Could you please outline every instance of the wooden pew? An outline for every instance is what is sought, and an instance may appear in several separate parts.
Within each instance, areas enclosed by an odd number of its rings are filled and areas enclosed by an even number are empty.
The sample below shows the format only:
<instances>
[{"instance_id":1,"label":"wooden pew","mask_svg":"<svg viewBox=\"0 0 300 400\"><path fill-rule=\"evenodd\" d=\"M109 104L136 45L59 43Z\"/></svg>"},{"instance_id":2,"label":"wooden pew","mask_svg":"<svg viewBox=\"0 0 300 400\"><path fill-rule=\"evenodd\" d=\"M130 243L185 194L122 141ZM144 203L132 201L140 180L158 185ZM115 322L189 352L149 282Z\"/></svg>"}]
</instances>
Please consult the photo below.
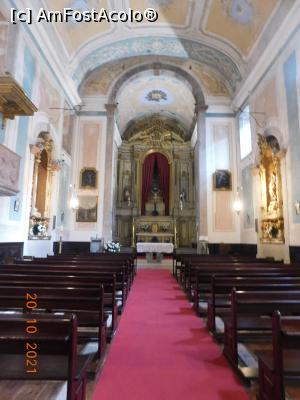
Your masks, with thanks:
<instances>
[{"instance_id":1,"label":"wooden pew","mask_svg":"<svg viewBox=\"0 0 300 400\"><path fill-rule=\"evenodd\" d=\"M296 275L300 273L300 269L294 266L275 265L271 265L267 266L264 264L260 264L256 265L248 264L243 265L241 264L225 264L221 265L213 265L209 266L205 265L196 267L193 270L193 278L189 281L186 289L188 297L191 301L195 301L195 299L199 297L199 293L201 293L201 285L210 284L212 275L216 275L225 275L223 276L238 275L248 276L255 275L287 275L296 274Z\"/></svg>"},{"instance_id":2,"label":"wooden pew","mask_svg":"<svg viewBox=\"0 0 300 400\"><path fill-rule=\"evenodd\" d=\"M126 283L126 291L129 292L131 285L133 281L133 272L128 265L121 263L107 262L103 263L92 262L64 261L63 260L59 263L53 260L44 259L40 261L35 260L29 261L19 261L16 265L29 265L33 266L35 265L57 267L72 267L88 271L89 270L96 270L98 271L116 273L114 274L122 273L123 275L121 280Z\"/></svg>"},{"instance_id":3,"label":"wooden pew","mask_svg":"<svg viewBox=\"0 0 300 400\"><path fill-rule=\"evenodd\" d=\"M78 338L83 344L95 339L98 343L97 357L101 357L105 348L106 340L106 329L104 317L104 309L103 286L91 289L81 288L49 287L30 287L2 286L0 289L0 311L9 310L26 311L26 300L28 293L35 297L37 305L35 309L41 311L55 313L73 313L77 316L77 320L79 329ZM95 333L94 329L99 330Z\"/></svg>"},{"instance_id":4,"label":"wooden pew","mask_svg":"<svg viewBox=\"0 0 300 400\"><path fill-rule=\"evenodd\" d=\"M260 341L267 343L271 341L272 321L271 317L276 308L285 315L300 315L300 291L283 291L257 292L259 291L249 292L237 291L232 288L230 314L224 318L224 346L223 353L239 376L247 380L257 378L257 369L246 367L239 365L238 342L248 343Z\"/></svg>"},{"instance_id":5,"label":"wooden pew","mask_svg":"<svg viewBox=\"0 0 300 400\"><path fill-rule=\"evenodd\" d=\"M104 312L111 316L111 325L108 329L108 339L111 339L115 332L117 325L117 302L115 278L115 275L104 275L96 279L92 278L68 275L60 276L62 275L50 275L46 274L39 275L27 273L23 274L18 273L16 274L9 273L7 274L0 274L0 286L8 286L12 287L16 286L29 288L34 287L48 287L89 288L98 289L102 284L104 291Z\"/></svg>"},{"instance_id":6,"label":"wooden pew","mask_svg":"<svg viewBox=\"0 0 300 400\"><path fill-rule=\"evenodd\" d=\"M299 272L300 270L299 265L293 264L285 264L266 262L268 263L243 263L239 262L229 263L220 263L200 264L191 262L186 270L186 274L183 279L183 287L190 296L192 286L196 284L197 275L199 271L211 268L222 269L229 269L233 268L237 269L237 268L253 270L255 269L266 270L282 270L286 271L290 268L291 269L297 269L297 267Z\"/></svg>"},{"instance_id":7,"label":"wooden pew","mask_svg":"<svg viewBox=\"0 0 300 400\"><path fill-rule=\"evenodd\" d=\"M133 268L136 274L136 259L137 261L136 253L116 253L112 254L108 253L95 253L97 254L84 255L78 256L80 255L48 255L47 258L49 259L62 260L66 260L89 261L94 261L96 260L101 262L106 260L107 261L118 261L122 260L126 263L130 263L128 264Z\"/></svg>"},{"instance_id":8,"label":"wooden pew","mask_svg":"<svg viewBox=\"0 0 300 400\"><path fill-rule=\"evenodd\" d=\"M266 351L258 353L259 365L259 388L257 400L285 400L285 378L299 381L300 375L300 318L290 318L286 319L282 318L279 311L275 311L273 315L272 326L272 351Z\"/></svg>"},{"instance_id":9,"label":"wooden pew","mask_svg":"<svg viewBox=\"0 0 300 400\"><path fill-rule=\"evenodd\" d=\"M39 275L48 274L59 275L64 276L68 275L77 276L82 278L86 277L91 279L93 278L96 280L101 279L101 277L108 274L115 275L116 279L116 284L117 298L121 303L120 313L125 304L128 293L128 281L125 267L113 266L97 268L93 266L87 267L83 267L79 265L40 265L29 263L22 264L0 265L0 275L10 273L33 274Z\"/></svg>"},{"instance_id":10,"label":"wooden pew","mask_svg":"<svg viewBox=\"0 0 300 400\"><path fill-rule=\"evenodd\" d=\"M230 276L214 275L211 280L211 290L208 295L207 306L207 328L214 334L216 338L223 337L223 333L218 335L216 331L216 316L228 316L230 309L230 297L232 289L234 288L238 291L300 291L300 276L296 277L290 276L244 276Z\"/></svg>"},{"instance_id":11,"label":"wooden pew","mask_svg":"<svg viewBox=\"0 0 300 400\"><path fill-rule=\"evenodd\" d=\"M0 379L5 380L58 380L67 381L67 400L85 400L86 372L90 360L89 356L77 354L77 320L75 315L56 316L51 314L24 314L4 315L0 313ZM35 334L29 335L26 331L26 326L31 326L25 322L34 318L37 322L36 325L38 329Z\"/></svg>"},{"instance_id":12,"label":"wooden pew","mask_svg":"<svg viewBox=\"0 0 300 400\"><path fill-rule=\"evenodd\" d=\"M39 258L35 258L30 261L25 261L21 260L17 261L18 264L29 263L33 264L54 265L65 265L84 266L88 268L93 266L94 267L102 268L105 267L125 267L126 273L128 277L129 289L134 279L135 274L135 270L133 265L128 262L118 258L114 259L84 259L86 260L80 259L71 259Z\"/></svg>"},{"instance_id":13,"label":"wooden pew","mask_svg":"<svg viewBox=\"0 0 300 400\"><path fill-rule=\"evenodd\" d=\"M247 264L251 263L252 264L281 264L281 262L271 260L263 258L259 258L243 256L228 256L206 255L193 254L189 255L181 255L176 258L175 267L175 275L177 280L179 280L178 271L183 279L187 277L189 273L188 269L191 264L203 265L204 264L232 264L236 263Z\"/></svg>"}]
</instances>

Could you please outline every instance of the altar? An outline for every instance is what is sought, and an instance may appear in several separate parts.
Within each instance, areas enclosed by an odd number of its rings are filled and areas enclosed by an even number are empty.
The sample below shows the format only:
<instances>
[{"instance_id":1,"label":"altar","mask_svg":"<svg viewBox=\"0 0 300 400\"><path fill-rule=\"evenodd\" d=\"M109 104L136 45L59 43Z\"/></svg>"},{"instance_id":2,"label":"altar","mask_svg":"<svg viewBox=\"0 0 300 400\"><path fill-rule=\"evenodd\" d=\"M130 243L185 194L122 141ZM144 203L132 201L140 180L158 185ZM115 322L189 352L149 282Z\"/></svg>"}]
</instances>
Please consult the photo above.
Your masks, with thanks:
<instances>
[{"instance_id":1,"label":"altar","mask_svg":"<svg viewBox=\"0 0 300 400\"><path fill-rule=\"evenodd\" d=\"M142 216L134 219L133 224L133 231L132 235L133 241L132 245L135 247L137 243L143 242L151 243L149 242L158 243L156 242L165 243L173 243L176 247L176 236L177 232L176 225L176 220L169 216Z\"/></svg>"},{"instance_id":2,"label":"altar","mask_svg":"<svg viewBox=\"0 0 300 400\"><path fill-rule=\"evenodd\" d=\"M163 257L163 253L171 254L174 250L174 245L171 243L166 243L142 242L138 242L136 246L137 246L137 253L146 253L147 262L149 263L153 262L153 253L157 253L157 262L161 262Z\"/></svg>"}]
</instances>

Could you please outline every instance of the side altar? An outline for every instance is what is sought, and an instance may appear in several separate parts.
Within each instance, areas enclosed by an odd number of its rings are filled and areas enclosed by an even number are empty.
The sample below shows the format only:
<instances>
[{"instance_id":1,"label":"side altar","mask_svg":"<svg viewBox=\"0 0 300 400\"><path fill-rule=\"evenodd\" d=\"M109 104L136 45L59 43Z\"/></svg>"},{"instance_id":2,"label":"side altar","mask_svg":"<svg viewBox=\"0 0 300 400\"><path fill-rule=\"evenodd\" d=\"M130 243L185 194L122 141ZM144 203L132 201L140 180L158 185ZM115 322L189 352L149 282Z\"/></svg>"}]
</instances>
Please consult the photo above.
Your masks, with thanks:
<instances>
[{"instance_id":1,"label":"side altar","mask_svg":"<svg viewBox=\"0 0 300 400\"><path fill-rule=\"evenodd\" d=\"M137 242L172 243L176 248L177 240L177 232L176 221L174 218L167 216L142 216L140 217L136 217L133 222L132 233L133 243L131 244L135 247Z\"/></svg>"}]
</instances>

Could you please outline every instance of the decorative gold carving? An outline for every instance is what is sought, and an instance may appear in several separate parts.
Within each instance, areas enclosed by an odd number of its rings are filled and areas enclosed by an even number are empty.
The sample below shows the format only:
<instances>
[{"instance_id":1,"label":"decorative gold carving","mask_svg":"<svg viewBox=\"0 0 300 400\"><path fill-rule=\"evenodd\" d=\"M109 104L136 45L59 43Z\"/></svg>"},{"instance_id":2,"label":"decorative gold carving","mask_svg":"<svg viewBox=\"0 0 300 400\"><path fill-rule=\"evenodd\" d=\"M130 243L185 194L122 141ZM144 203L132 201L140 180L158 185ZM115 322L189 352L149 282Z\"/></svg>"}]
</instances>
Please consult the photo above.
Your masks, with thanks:
<instances>
[{"instance_id":1,"label":"decorative gold carving","mask_svg":"<svg viewBox=\"0 0 300 400\"><path fill-rule=\"evenodd\" d=\"M171 217L165 216L144 216L135 218L134 223L134 233L136 241L145 241L143 242L151 241L154 236L158 241L163 242L169 242L174 243L176 220Z\"/></svg>"},{"instance_id":2,"label":"decorative gold carving","mask_svg":"<svg viewBox=\"0 0 300 400\"><path fill-rule=\"evenodd\" d=\"M131 144L142 142L145 145L156 148L165 147L169 147L173 142L180 143L185 143L185 134L184 130L173 121L167 120L157 117L151 117L142 120L134 124L134 126L128 129L126 133L125 138Z\"/></svg>"},{"instance_id":3,"label":"decorative gold carving","mask_svg":"<svg viewBox=\"0 0 300 400\"><path fill-rule=\"evenodd\" d=\"M32 187L31 206L31 210L29 232L29 239L42 240L51 238L48 234L48 228L51 200L52 174L60 169L59 163L52 159L53 145L53 141L48 132L40 132L36 145L30 145L30 150L34 157L33 183Z\"/></svg>"},{"instance_id":4,"label":"decorative gold carving","mask_svg":"<svg viewBox=\"0 0 300 400\"><path fill-rule=\"evenodd\" d=\"M262 204L261 207L262 212L261 229L261 241L264 243L284 243L284 226L283 211L282 188L280 165L280 160L282 157L282 152L275 152L265 136L258 134L258 142L260 154L260 163L259 168L261 183Z\"/></svg>"},{"instance_id":5,"label":"decorative gold carving","mask_svg":"<svg viewBox=\"0 0 300 400\"><path fill-rule=\"evenodd\" d=\"M195 209L193 151L184 129L174 121L160 116L157 115L140 120L128 127L123 136L124 140L119 149L118 166L118 186L116 215L117 221L117 238L124 245L134 244L137 240L146 241L151 241L153 237L164 242L168 241L185 246L190 246L195 240ZM148 155L157 152L163 154L168 160L170 167L170 216L160 215L156 216L148 215L141 217L141 197L143 162ZM131 171L130 185L130 203L124 200L129 196L124 197L124 193L127 171ZM151 215L153 201L149 200L146 206ZM180 210L180 195L184 196L184 207ZM152 232L152 224L158 224L158 232ZM178 225L175 231L174 219L179 217ZM159 208L162 203L157 202L157 211L161 212ZM133 218L135 222L132 227Z\"/></svg>"},{"instance_id":6,"label":"decorative gold carving","mask_svg":"<svg viewBox=\"0 0 300 400\"><path fill-rule=\"evenodd\" d=\"M0 76L0 110L3 114L3 119L13 119L17 116L32 116L37 110L36 106L34 105L20 86L11 76L7 75L8 76Z\"/></svg>"},{"instance_id":7,"label":"decorative gold carving","mask_svg":"<svg viewBox=\"0 0 300 400\"><path fill-rule=\"evenodd\" d=\"M261 222L261 234L262 234L261 238L262 242L269 243L284 243L284 222L283 218L278 218L280 219L266 219Z\"/></svg>"}]
</instances>

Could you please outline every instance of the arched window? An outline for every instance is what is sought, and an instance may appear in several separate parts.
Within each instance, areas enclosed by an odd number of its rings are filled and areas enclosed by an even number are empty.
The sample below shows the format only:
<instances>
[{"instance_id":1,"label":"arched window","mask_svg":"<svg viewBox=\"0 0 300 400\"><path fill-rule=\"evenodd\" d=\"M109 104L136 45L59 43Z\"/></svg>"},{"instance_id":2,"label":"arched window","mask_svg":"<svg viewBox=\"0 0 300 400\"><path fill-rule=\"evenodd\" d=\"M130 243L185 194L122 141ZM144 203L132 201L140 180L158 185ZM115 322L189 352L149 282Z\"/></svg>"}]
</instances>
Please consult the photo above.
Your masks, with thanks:
<instances>
[{"instance_id":1,"label":"arched window","mask_svg":"<svg viewBox=\"0 0 300 400\"><path fill-rule=\"evenodd\" d=\"M250 108L248 104L242 111L240 114L239 119L239 127L240 145L240 149L241 159L243 159L247 156L252 152L252 138L251 134L250 117Z\"/></svg>"}]
</instances>

